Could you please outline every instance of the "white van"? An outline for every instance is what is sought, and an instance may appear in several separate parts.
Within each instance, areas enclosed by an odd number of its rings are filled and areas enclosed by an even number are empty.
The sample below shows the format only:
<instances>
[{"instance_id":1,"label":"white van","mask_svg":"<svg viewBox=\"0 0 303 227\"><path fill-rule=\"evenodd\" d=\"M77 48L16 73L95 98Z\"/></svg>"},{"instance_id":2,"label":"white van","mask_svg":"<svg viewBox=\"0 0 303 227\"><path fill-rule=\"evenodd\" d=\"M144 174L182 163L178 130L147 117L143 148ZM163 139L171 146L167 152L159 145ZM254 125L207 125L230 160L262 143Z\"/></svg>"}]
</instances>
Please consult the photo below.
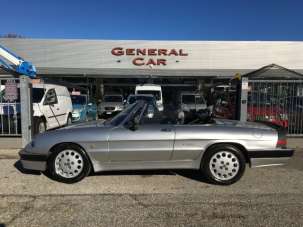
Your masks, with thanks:
<instances>
[{"instance_id":1,"label":"white van","mask_svg":"<svg viewBox=\"0 0 303 227\"><path fill-rule=\"evenodd\" d=\"M52 84L33 84L32 94L33 100L33 127L34 133L41 133L49 129L57 128L63 126L68 125L72 123L72 111L73 111L71 98L69 92L67 88L63 86Z\"/></svg>"},{"instance_id":2,"label":"white van","mask_svg":"<svg viewBox=\"0 0 303 227\"><path fill-rule=\"evenodd\" d=\"M152 84L145 84L141 85L136 85L135 92L136 96L138 94L149 94L154 96L155 97L157 106L159 111L163 111L164 108L163 105L162 89L160 85Z\"/></svg>"}]
</instances>

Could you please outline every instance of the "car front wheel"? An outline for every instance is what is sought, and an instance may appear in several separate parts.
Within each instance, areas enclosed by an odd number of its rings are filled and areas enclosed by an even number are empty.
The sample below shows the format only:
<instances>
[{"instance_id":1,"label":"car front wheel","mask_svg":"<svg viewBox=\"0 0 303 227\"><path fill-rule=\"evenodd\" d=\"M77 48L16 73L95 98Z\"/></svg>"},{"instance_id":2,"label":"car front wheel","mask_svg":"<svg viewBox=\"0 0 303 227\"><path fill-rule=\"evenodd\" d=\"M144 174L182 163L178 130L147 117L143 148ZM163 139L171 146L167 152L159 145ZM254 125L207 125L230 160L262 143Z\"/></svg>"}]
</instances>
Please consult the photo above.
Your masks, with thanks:
<instances>
[{"instance_id":1,"label":"car front wheel","mask_svg":"<svg viewBox=\"0 0 303 227\"><path fill-rule=\"evenodd\" d=\"M67 183L75 183L80 181L90 173L91 167L89 160L83 149L75 145L71 144L64 144L60 145L54 149L48 162L48 174L51 178L60 182Z\"/></svg>"},{"instance_id":2,"label":"car front wheel","mask_svg":"<svg viewBox=\"0 0 303 227\"><path fill-rule=\"evenodd\" d=\"M232 184L236 182L241 178L244 173L246 165L246 161L244 156L242 152L237 148L233 146L229 145L219 145L212 147L208 150L203 159L202 168L201 168L203 172L206 176L208 180L215 184L228 185Z\"/></svg>"}]
</instances>

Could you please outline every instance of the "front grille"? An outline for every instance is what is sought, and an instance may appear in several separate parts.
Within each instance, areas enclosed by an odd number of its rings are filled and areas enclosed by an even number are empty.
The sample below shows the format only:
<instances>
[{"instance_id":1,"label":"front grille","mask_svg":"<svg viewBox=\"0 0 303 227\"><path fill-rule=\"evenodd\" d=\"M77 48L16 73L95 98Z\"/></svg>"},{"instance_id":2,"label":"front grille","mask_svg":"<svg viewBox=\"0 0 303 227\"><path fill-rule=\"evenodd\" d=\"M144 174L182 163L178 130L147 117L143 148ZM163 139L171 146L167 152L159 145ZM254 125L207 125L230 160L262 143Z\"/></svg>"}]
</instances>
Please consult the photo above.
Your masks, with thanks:
<instances>
[{"instance_id":1,"label":"front grille","mask_svg":"<svg viewBox=\"0 0 303 227\"><path fill-rule=\"evenodd\" d=\"M105 107L105 110L110 111L112 111L116 108L114 107Z\"/></svg>"}]
</instances>

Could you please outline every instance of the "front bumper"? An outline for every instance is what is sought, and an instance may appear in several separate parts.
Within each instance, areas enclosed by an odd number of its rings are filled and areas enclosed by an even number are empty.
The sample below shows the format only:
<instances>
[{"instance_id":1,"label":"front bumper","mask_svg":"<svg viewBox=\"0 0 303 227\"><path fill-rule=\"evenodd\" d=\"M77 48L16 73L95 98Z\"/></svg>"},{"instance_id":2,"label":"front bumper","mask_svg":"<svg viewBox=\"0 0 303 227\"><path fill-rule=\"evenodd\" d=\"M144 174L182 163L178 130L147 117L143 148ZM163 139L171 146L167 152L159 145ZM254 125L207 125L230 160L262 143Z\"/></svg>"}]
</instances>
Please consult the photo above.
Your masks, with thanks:
<instances>
[{"instance_id":1,"label":"front bumper","mask_svg":"<svg viewBox=\"0 0 303 227\"><path fill-rule=\"evenodd\" d=\"M48 155L40 154L35 154L28 152L23 149L19 152L20 160L21 163L23 168L28 170L32 170L45 171L47 166L47 163Z\"/></svg>"},{"instance_id":2,"label":"front bumper","mask_svg":"<svg viewBox=\"0 0 303 227\"><path fill-rule=\"evenodd\" d=\"M289 159L293 156L295 150L291 149L275 149L273 150L252 150L248 151L248 156L250 160L251 167L263 167L268 166L285 165Z\"/></svg>"}]
</instances>

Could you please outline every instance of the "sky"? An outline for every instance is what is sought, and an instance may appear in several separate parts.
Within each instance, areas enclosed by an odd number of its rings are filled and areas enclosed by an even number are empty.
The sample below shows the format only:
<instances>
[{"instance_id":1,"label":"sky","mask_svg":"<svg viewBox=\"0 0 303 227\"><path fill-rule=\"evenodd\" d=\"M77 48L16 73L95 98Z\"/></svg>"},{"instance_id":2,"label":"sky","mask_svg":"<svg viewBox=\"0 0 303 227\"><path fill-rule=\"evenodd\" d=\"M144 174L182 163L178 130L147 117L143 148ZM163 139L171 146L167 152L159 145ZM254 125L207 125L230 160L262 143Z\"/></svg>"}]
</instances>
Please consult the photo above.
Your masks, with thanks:
<instances>
[{"instance_id":1,"label":"sky","mask_svg":"<svg viewBox=\"0 0 303 227\"><path fill-rule=\"evenodd\" d=\"M15 33L30 38L54 38L77 39L153 40L277 40L303 41L303 0L297 0L178 0L51 0L0 0L1 16L0 34Z\"/></svg>"}]
</instances>

